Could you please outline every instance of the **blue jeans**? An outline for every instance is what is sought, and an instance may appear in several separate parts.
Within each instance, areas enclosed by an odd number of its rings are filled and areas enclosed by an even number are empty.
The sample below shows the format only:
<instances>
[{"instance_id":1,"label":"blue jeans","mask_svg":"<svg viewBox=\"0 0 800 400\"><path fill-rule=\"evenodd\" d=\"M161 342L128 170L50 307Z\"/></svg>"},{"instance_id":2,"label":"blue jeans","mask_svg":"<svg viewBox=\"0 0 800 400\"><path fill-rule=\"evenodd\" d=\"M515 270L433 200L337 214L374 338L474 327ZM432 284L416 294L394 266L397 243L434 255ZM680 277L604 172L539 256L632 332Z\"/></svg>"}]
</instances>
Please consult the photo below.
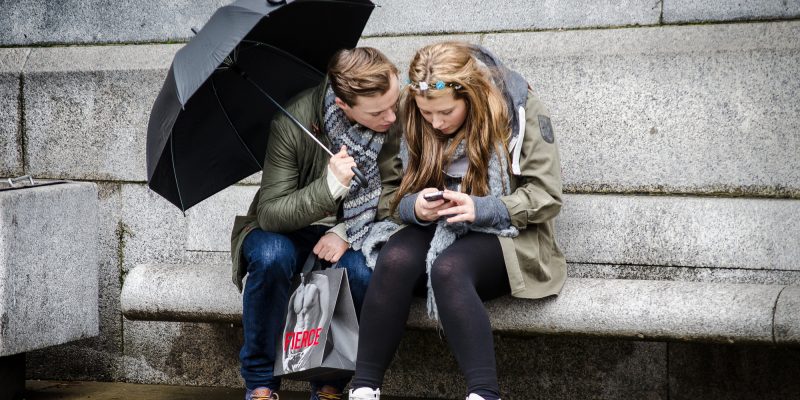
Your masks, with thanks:
<instances>
[{"instance_id":1,"label":"blue jeans","mask_svg":"<svg viewBox=\"0 0 800 400\"><path fill-rule=\"evenodd\" d=\"M244 343L240 352L241 373L247 389L266 387L277 391L280 387L280 379L273 376L277 342L281 336L293 277L301 272L304 262L318 240L327 231L327 227L314 225L286 234L279 234L256 229L249 233L243 242L242 255L247 266L246 281L243 292L243 314L242 318L244 337ZM348 248L335 267L346 269L357 315L359 315L372 270L366 266L363 253ZM312 382L312 386L317 388L327 385L333 386L341 391L348 382L350 378L333 382Z\"/></svg>"}]
</instances>

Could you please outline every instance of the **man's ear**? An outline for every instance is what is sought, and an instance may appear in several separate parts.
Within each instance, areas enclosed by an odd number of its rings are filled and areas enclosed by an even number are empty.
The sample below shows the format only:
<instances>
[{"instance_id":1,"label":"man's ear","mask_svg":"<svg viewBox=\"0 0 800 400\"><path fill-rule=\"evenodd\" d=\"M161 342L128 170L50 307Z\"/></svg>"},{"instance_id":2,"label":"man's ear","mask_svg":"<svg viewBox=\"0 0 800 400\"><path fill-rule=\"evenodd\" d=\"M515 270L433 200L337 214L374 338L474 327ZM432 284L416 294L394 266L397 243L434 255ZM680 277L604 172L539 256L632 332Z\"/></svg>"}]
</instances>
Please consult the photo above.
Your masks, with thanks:
<instances>
[{"instance_id":1,"label":"man's ear","mask_svg":"<svg viewBox=\"0 0 800 400\"><path fill-rule=\"evenodd\" d=\"M342 100L338 97L335 97L335 104L343 110L348 110L349 112L350 106L346 105L348 104Z\"/></svg>"}]
</instances>

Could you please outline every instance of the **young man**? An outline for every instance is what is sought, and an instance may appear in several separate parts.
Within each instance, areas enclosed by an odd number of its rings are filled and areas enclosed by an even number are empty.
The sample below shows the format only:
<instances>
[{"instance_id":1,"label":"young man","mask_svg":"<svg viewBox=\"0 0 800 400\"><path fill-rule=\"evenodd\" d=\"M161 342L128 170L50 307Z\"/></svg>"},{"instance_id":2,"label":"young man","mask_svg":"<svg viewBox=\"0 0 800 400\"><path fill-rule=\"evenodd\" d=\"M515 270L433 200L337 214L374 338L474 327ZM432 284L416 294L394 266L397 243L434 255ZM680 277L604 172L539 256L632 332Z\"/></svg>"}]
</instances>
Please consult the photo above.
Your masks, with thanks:
<instances>
[{"instance_id":1,"label":"young man","mask_svg":"<svg viewBox=\"0 0 800 400\"><path fill-rule=\"evenodd\" d=\"M371 223L389 216L390 202L401 178L399 156L400 129L395 126L399 86L397 68L378 50L369 47L339 51L331 60L327 77L323 83L298 95L286 109L315 134L318 139L336 154L332 158L282 113L275 116L270 129L260 189L256 194L247 215L237 217L232 234L233 281L243 292L243 317L244 343L240 353L241 371L247 388L246 400L276 399L281 380L273 376L277 342L282 331L293 276L300 272L308 254L312 252L320 258L346 269L357 313L359 313L371 272L359 250ZM312 382L312 399L339 399L347 380L334 382ZM363 188L353 178L351 167L357 165L369 181Z\"/></svg>"}]
</instances>

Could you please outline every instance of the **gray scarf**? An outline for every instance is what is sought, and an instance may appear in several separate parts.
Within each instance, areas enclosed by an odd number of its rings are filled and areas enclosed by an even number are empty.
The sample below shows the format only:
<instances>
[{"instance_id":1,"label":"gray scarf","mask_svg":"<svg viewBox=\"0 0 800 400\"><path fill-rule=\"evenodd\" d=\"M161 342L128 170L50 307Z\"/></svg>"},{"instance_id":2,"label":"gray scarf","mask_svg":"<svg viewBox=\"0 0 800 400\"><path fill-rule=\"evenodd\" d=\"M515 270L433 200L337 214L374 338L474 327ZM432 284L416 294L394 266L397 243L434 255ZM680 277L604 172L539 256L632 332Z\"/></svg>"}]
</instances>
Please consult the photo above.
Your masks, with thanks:
<instances>
[{"instance_id":1,"label":"gray scarf","mask_svg":"<svg viewBox=\"0 0 800 400\"><path fill-rule=\"evenodd\" d=\"M427 308L429 317L438 321L438 311L435 300L435 295L430 282L431 270L436 259L443 251L461 237L470 231L482 232L505 237L516 237L519 233L516 227L512 226L502 230L486 227L477 227L465 222L453 223L447 223L445 219L439 219L437 223L436 230L426 256L426 270L428 277L428 283ZM506 157L499 155L493 150L489 164L489 185L490 195L498 197L511 193L507 161ZM389 221L383 221L373 225L370 235L363 243L362 250L366 258L368 266L374 268L377 257L379 246L387 241L391 235L401 227ZM465 158L465 142L461 141L458 146L449 165L457 164ZM448 189L457 190L457 184L453 183Z\"/></svg>"},{"instance_id":2,"label":"gray scarf","mask_svg":"<svg viewBox=\"0 0 800 400\"><path fill-rule=\"evenodd\" d=\"M350 155L354 157L356 163L367 179L368 187L362 187L356 180L352 180L343 204L343 221L346 227L348 241L353 249L359 250L366 236L375 217L381 192L381 182L377 159L385 139L385 134L375 132L358 124L351 124L342 110L335 103L335 94L329 85L324 101L325 112L323 124L328 137L332 143L334 153L338 152L342 145L346 145Z\"/></svg>"}]
</instances>

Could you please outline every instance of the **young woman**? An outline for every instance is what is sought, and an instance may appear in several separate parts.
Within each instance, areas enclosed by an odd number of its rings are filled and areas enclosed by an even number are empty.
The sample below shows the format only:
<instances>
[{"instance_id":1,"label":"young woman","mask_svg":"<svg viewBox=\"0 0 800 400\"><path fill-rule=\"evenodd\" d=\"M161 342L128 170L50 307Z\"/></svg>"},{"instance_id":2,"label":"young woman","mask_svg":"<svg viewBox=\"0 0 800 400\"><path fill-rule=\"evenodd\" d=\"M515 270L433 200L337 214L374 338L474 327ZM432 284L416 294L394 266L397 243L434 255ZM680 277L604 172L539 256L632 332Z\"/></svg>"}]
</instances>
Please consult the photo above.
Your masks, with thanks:
<instances>
[{"instance_id":1,"label":"young woman","mask_svg":"<svg viewBox=\"0 0 800 400\"><path fill-rule=\"evenodd\" d=\"M466 381L468 399L500 399L491 326L483 302L507 294L530 299L558 294L566 276L565 260L555 241L553 220L561 208L560 164L547 109L534 97L523 77L505 67L485 49L464 43L448 42L427 46L417 51L410 66L404 101L407 155L406 170L393 205L406 225L400 229L374 229L365 245L368 260L374 243L389 239L380 250L362 310L358 359L349 399L378 399L383 378L404 332L414 291L427 291L429 315L439 321ZM440 200L435 192L443 191Z\"/></svg>"}]
</instances>

